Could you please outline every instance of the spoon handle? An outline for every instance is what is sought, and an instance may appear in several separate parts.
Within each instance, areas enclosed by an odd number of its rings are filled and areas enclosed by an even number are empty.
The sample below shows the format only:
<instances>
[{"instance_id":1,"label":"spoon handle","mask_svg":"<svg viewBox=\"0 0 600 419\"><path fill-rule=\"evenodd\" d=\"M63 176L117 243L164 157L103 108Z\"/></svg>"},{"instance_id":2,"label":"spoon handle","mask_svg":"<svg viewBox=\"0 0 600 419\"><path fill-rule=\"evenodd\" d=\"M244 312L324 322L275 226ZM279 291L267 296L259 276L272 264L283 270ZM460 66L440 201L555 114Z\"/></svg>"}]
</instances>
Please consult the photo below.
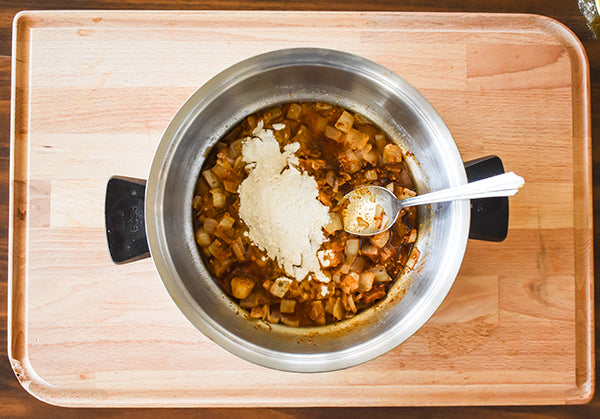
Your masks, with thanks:
<instances>
[{"instance_id":1,"label":"spoon handle","mask_svg":"<svg viewBox=\"0 0 600 419\"><path fill-rule=\"evenodd\" d=\"M469 199L495 197L511 196L517 193L518 189L524 184L524 179L513 172L509 172L463 185L415 196L398 202L400 209L405 207L457 200L464 199Z\"/></svg>"}]
</instances>

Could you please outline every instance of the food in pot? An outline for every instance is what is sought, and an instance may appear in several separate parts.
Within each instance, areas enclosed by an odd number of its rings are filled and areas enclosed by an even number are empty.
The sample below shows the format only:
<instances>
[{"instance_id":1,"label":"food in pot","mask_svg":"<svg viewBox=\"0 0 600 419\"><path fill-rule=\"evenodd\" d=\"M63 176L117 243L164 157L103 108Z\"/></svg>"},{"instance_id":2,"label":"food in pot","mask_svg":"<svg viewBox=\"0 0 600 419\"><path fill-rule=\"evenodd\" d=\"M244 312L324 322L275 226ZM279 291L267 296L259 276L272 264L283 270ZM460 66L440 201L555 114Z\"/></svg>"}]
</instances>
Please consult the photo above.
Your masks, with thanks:
<instances>
[{"instance_id":1,"label":"food in pot","mask_svg":"<svg viewBox=\"0 0 600 419\"><path fill-rule=\"evenodd\" d=\"M391 229L371 237L354 236L343 230L340 201L346 193L358 186L369 184L384 186L401 198L415 195L413 183L404 161L400 147L388 139L384 132L362 116L338 106L324 103L285 103L248 116L217 143L205 162L198 180L193 205L196 242L207 268L232 298L254 318L290 326L310 326L330 324L350 318L384 298L394 280L406 269L412 269L419 255L414 245L417 236L415 207L405 209Z\"/></svg>"}]
</instances>

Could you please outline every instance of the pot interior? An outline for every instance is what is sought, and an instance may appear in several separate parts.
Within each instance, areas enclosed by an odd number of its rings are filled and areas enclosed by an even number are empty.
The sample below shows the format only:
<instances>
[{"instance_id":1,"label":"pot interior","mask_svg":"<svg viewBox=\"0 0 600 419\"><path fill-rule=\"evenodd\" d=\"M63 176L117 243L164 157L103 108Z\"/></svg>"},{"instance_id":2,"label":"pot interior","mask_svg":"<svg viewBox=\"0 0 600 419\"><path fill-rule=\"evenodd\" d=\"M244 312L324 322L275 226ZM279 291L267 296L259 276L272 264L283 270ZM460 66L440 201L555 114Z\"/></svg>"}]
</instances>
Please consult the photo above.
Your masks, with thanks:
<instances>
[{"instance_id":1,"label":"pot interior","mask_svg":"<svg viewBox=\"0 0 600 419\"><path fill-rule=\"evenodd\" d=\"M194 240L191 205L195 184L205 158L212 146L244 117L267 107L290 101L317 101L336 104L366 116L398 143L404 152L418 192L422 193L466 183L465 172L456 145L440 117L426 100L410 85L390 71L361 57L336 51L317 49L293 49L277 51L252 58L235 65L211 80L190 97L170 123L155 154L148 181L146 197L146 219L150 249L161 278L177 305L197 328L226 349L246 359L269 367L292 371L321 371L337 369L362 363L391 349L410 336L430 317L449 291L462 261L469 229L469 209L468 200L420 207L417 247L422 253L415 269L401 276L383 302L351 319L334 325L311 328L294 328L281 325L265 325L246 318L205 269Z\"/></svg>"}]
</instances>

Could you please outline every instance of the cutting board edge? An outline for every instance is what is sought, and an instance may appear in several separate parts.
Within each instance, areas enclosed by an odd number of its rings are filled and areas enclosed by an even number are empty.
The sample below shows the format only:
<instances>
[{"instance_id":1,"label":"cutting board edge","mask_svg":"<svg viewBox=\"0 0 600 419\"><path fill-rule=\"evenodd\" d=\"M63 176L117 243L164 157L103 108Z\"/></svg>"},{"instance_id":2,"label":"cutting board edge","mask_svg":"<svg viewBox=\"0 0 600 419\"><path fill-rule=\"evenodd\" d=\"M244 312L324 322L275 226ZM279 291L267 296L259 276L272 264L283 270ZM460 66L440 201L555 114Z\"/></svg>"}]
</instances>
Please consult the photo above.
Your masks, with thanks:
<instances>
[{"instance_id":1,"label":"cutting board edge","mask_svg":"<svg viewBox=\"0 0 600 419\"><path fill-rule=\"evenodd\" d=\"M27 227L25 220L21 219L18 211L15 207L14 196L22 191L26 198L27 192L25 184L15 179L14 173L18 170L27 171L26 165L18 169L14 167L15 158L18 158L19 154L14 154L17 141L27 141L27 133L17 133L13 124L11 131L11 176L10 183L11 191L9 195L10 202L9 251L9 311L11 315L9 319L9 354L11 358L11 364L19 381L33 396L51 404L66 406L79 406L88 405L85 399L81 399L75 404L62 404L51 389L54 388L38 376L32 368L27 367L29 363L24 352L19 357L20 346L26 344L19 335L23 330L18 329L19 315L19 302L17 296L19 292L10 287L15 273L14 263L22 256L13 252L14 247L21 248L14 241L14 230L26 231ZM592 297L582 300L581 308L588 312L592 323L587 323L586 330L591 339L591 345L589 339L586 343L587 350L582 354L586 357L587 370L592 375L587 375L579 384L567 392L565 392L564 403L587 403L594 394L594 355L593 336L593 281L588 280L593 277L593 258L592 263L589 267L587 282L588 286L583 294ZM11 123L14 123L16 111L14 107L17 81L25 81L29 75L17 69L19 65L15 57L17 57L16 36L13 45L13 87L12 91L13 99L11 103ZM568 44L579 51L582 67L587 70L587 57L579 41L565 25L550 18L539 15L521 15L525 16L531 16L537 19L541 18L550 22L561 31L566 28L568 32L564 39L569 39L568 33L572 34L571 41L575 38L576 44ZM43 12L21 12L15 18L15 30L22 32L27 32L21 22L33 16L34 17ZM590 223L585 232L583 240L589 243L593 249L593 237L591 227L591 220L593 213L589 212ZM26 147L22 144L16 148L26 155ZM26 374L20 375L18 364L26 366L23 370ZM91 400L94 405L104 405L103 401ZM497 399L484 404L494 405L498 403ZM406 14L422 15L428 13L408 12ZM529 403L521 401L515 404L540 404L536 402ZM284 403L276 406L296 406L292 403L288 405ZM227 399L227 406L232 406L231 399ZM219 404L209 404L205 406L226 406ZM106 406L113 406L112 402L106 401ZM98 12L74 12L93 14ZM23 249L26 249L26 242L24 238ZM589 166L585 166L586 172L590 171ZM587 148L591 157L591 147ZM25 67L21 62L19 69ZM591 197L591 185L588 189ZM591 177L587 177L589 181L591 184ZM589 85L589 76L586 72ZM247 406L245 403L238 406ZM17 351L16 357L12 356ZM23 88L22 83L18 87ZM10 323L15 320L15 324ZM455 15L457 13L448 13ZM587 100L589 105L589 96ZM16 334L14 329L16 325ZM322 404L325 406L330 404Z\"/></svg>"}]
</instances>

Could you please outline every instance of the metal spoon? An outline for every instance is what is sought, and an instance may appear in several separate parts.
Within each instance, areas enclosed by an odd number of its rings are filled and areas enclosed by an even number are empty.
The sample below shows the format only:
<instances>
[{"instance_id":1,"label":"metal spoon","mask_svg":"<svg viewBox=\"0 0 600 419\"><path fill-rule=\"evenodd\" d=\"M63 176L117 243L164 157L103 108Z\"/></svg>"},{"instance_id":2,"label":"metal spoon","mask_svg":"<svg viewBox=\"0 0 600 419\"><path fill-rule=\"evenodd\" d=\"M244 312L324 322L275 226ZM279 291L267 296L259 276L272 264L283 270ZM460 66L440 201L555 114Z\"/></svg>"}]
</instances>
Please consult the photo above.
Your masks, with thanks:
<instances>
[{"instance_id":1,"label":"metal spoon","mask_svg":"<svg viewBox=\"0 0 600 419\"><path fill-rule=\"evenodd\" d=\"M524 184L524 179L513 172L509 172L459 186L428 193L405 199L400 201L391 191L383 187L375 186L365 186L357 188L345 195L341 202L344 207L342 214L344 230L350 233L365 236L374 235L390 228L395 222L401 210L406 207L465 199L511 196L517 193L518 189Z\"/></svg>"}]
</instances>

